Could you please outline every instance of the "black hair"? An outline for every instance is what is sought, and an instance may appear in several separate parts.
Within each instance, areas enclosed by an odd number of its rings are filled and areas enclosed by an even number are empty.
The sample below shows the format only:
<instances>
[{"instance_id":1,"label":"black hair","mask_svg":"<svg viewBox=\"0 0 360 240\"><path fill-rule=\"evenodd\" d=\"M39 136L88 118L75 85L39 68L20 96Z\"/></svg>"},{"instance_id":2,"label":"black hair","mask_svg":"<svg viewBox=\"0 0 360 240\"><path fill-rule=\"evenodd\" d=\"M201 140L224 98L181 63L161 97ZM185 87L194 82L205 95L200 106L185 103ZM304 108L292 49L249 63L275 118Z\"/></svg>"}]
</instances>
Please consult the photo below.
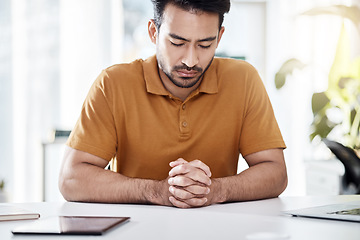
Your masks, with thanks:
<instances>
[{"instance_id":1,"label":"black hair","mask_svg":"<svg viewBox=\"0 0 360 240\"><path fill-rule=\"evenodd\" d=\"M187 11L198 11L202 12L215 13L219 15L219 29L221 28L224 18L224 14L229 12L230 8L230 0L151 0L153 4L154 8L154 22L159 31L162 23L164 10L167 4L172 4L183 9Z\"/></svg>"}]
</instances>

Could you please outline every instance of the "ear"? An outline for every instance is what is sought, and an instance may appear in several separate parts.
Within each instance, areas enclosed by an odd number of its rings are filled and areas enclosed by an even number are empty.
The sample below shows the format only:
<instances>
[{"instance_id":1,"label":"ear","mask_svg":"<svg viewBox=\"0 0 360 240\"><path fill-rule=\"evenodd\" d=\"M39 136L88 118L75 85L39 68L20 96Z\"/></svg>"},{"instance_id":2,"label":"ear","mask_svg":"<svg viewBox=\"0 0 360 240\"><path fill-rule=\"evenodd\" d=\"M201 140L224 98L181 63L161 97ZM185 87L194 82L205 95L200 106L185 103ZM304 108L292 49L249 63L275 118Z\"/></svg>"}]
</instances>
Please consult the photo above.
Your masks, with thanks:
<instances>
[{"instance_id":1,"label":"ear","mask_svg":"<svg viewBox=\"0 0 360 240\"><path fill-rule=\"evenodd\" d=\"M217 45L216 48L218 46L223 34L225 30L225 27L222 26L219 32L217 41Z\"/></svg>"},{"instance_id":2,"label":"ear","mask_svg":"<svg viewBox=\"0 0 360 240\"><path fill-rule=\"evenodd\" d=\"M157 40L158 33L157 28L153 19L151 19L150 21L149 19L148 26L148 32L150 39L152 43L156 44Z\"/></svg>"}]
</instances>

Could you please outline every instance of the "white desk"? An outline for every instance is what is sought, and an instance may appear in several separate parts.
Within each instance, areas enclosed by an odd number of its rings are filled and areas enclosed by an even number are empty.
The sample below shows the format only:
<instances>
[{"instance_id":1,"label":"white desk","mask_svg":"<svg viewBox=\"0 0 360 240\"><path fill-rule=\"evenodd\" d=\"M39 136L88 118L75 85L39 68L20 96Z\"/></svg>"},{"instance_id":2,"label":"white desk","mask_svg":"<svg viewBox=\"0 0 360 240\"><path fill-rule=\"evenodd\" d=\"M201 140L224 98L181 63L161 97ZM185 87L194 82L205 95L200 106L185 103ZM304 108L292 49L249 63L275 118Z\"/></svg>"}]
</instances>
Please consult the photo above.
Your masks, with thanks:
<instances>
[{"instance_id":1,"label":"white desk","mask_svg":"<svg viewBox=\"0 0 360 240\"><path fill-rule=\"evenodd\" d=\"M258 201L224 204L195 209L180 209L169 207L142 205L118 204L94 204L65 202L61 203L18 203L13 205L39 212L44 217L58 215L85 215L108 216L131 216L130 222L118 227L102 236L89 238L132 240L141 239L169 239L173 240L180 239L204 239L208 240L215 239L245 239L250 234L261 232L285 233L293 240L331 239L360 240L360 223L303 218L297 218L280 215L280 211L321 205L360 200L360 195L346 196L342 195L329 197L287 197ZM17 239L87 239L90 237L82 236L15 236L9 231L16 226L33 220L17 221L0 222L0 240Z\"/></svg>"}]
</instances>

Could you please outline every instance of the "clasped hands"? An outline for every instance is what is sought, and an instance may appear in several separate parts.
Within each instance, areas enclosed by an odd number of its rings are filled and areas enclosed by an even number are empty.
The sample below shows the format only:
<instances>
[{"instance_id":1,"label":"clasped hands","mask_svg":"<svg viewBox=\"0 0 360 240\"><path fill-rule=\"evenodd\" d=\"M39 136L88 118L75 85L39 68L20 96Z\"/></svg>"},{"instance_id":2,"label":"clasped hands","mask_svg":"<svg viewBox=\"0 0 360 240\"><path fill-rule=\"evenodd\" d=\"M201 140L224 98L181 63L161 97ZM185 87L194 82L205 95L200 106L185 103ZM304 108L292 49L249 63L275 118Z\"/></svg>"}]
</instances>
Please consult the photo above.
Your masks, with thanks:
<instances>
[{"instance_id":1,"label":"clasped hands","mask_svg":"<svg viewBox=\"0 0 360 240\"><path fill-rule=\"evenodd\" d=\"M170 194L169 200L173 206L181 208L199 207L211 204L210 193L210 187L212 182L210 178L211 174L210 168L205 164L199 160L196 160L189 162L181 158L170 163L170 165L172 168L169 173L168 181Z\"/></svg>"}]
</instances>

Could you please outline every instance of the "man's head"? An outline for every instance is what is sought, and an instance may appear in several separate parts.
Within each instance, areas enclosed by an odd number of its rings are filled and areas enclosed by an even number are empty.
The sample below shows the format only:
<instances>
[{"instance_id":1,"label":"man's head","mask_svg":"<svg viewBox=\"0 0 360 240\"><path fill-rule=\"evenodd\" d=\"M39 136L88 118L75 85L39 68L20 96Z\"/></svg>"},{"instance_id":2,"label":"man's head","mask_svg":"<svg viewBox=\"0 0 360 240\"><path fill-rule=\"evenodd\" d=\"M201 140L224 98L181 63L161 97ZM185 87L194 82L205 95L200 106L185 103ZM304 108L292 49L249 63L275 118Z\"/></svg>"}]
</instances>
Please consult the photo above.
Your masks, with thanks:
<instances>
[{"instance_id":1,"label":"man's head","mask_svg":"<svg viewBox=\"0 0 360 240\"><path fill-rule=\"evenodd\" d=\"M222 28L223 14L229 10L230 1L224 0L187 0L167 0L157 1L153 0L156 11L154 20L150 20L148 26L150 39L156 46L156 54L160 71L159 71L161 79L167 83L171 82L175 86L181 88L190 88L197 87L200 82L201 78L210 65L214 57L216 49L224 31L224 26Z\"/></svg>"},{"instance_id":2,"label":"man's head","mask_svg":"<svg viewBox=\"0 0 360 240\"><path fill-rule=\"evenodd\" d=\"M163 17L163 13L167 4L172 4L187 11L202 12L214 13L219 15L219 29L221 28L224 18L224 14L229 12L230 8L230 0L151 0L153 4L154 8L154 20L156 25L159 30L162 23Z\"/></svg>"}]
</instances>

